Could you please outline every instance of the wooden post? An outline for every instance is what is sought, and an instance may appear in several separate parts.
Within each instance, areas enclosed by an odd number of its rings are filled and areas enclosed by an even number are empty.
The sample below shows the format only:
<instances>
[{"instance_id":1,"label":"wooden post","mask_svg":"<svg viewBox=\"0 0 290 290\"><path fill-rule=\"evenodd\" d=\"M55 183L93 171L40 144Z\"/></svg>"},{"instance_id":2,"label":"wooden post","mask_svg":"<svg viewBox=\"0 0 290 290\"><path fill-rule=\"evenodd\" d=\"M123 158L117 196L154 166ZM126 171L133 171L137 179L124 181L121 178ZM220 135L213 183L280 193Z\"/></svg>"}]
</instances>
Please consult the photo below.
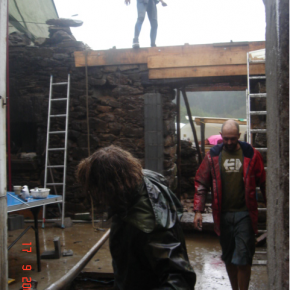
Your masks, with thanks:
<instances>
[{"instance_id":1,"label":"wooden post","mask_svg":"<svg viewBox=\"0 0 290 290\"><path fill-rule=\"evenodd\" d=\"M8 42L7 27L8 3L7 0L0 0L0 68L0 136L0 290L8 290L8 270L7 237L7 203L6 192L7 188L6 179L6 62L7 40Z\"/></svg>"},{"instance_id":2,"label":"wooden post","mask_svg":"<svg viewBox=\"0 0 290 290\"><path fill-rule=\"evenodd\" d=\"M177 138L177 174L178 180L177 189L177 193L179 200L181 197L181 141L180 122L180 91L178 88L177 93L177 115L176 120Z\"/></svg>"}]
</instances>

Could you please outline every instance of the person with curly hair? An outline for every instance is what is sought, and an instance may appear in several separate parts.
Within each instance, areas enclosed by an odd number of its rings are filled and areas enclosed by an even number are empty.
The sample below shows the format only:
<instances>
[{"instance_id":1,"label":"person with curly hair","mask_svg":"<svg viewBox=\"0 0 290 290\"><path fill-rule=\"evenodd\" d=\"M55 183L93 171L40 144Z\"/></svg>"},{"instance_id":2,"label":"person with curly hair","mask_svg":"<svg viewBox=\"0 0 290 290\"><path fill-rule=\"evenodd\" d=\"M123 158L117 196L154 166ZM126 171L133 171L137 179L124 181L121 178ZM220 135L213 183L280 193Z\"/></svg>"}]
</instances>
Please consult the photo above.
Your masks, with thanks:
<instances>
[{"instance_id":1,"label":"person with curly hair","mask_svg":"<svg viewBox=\"0 0 290 290\"><path fill-rule=\"evenodd\" d=\"M110 235L110 250L112 257L116 290L163 290L167 289L184 290L194 289L196 275L189 262L183 234L179 220L182 214L182 206L174 194L167 186L167 181L161 174L148 170L143 170L138 160L128 152L116 146L110 146L98 150L89 157L81 161L77 169L77 177L88 196L109 206L112 223Z\"/></svg>"}]
</instances>

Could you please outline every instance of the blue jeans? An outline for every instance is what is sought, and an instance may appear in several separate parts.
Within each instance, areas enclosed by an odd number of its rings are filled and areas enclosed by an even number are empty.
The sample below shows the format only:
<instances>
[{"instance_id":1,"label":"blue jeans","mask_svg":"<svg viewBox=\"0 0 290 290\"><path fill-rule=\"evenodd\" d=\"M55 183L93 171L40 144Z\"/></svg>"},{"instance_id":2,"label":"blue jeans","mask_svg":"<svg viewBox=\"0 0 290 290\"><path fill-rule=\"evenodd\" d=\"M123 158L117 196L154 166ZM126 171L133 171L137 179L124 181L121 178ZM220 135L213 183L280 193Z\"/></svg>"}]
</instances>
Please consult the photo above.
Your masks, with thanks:
<instances>
[{"instance_id":1,"label":"blue jeans","mask_svg":"<svg viewBox=\"0 0 290 290\"><path fill-rule=\"evenodd\" d=\"M145 17L146 13L147 12L151 27L150 37L151 39L151 45L155 45L155 44L157 33L158 24L157 19L157 9L156 4L154 0L150 0L146 3L137 1L137 6L138 16L137 21L135 27L135 31L134 40L138 40Z\"/></svg>"}]
</instances>

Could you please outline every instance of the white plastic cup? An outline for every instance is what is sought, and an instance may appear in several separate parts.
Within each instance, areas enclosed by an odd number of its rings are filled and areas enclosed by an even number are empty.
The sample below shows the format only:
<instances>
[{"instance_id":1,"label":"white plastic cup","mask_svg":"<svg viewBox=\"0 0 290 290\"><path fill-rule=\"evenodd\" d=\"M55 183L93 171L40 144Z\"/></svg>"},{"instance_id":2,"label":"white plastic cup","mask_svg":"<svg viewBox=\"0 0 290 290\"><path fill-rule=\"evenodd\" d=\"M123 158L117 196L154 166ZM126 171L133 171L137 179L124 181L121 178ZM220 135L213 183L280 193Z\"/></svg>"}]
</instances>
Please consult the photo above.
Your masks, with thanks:
<instances>
[{"instance_id":1,"label":"white plastic cup","mask_svg":"<svg viewBox=\"0 0 290 290\"><path fill-rule=\"evenodd\" d=\"M16 195L20 195L21 193L22 186L15 185L14 187L13 185L13 189Z\"/></svg>"}]
</instances>

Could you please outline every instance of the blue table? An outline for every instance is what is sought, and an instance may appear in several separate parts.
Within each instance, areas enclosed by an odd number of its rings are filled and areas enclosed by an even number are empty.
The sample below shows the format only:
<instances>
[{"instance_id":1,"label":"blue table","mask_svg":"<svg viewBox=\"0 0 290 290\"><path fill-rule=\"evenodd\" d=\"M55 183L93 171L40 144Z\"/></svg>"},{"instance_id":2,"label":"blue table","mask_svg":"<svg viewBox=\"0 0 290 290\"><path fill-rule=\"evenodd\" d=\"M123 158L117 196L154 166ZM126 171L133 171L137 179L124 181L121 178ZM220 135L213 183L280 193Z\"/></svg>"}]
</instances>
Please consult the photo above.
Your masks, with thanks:
<instances>
[{"instance_id":1,"label":"blue table","mask_svg":"<svg viewBox=\"0 0 290 290\"><path fill-rule=\"evenodd\" d=\"M35 199L31 197L27 199L26 205L23 201L20 201L17 195L16 196L14 192L7 192L7 210L8 212L12 212L27 209L38 207L45 205L57 203L61 203L63 199L62 200L62 196L58 195L48 195L48 197L43 199Z\"/></svg>"},{"instance_id":2,"label":"blue table","mask_svg":"<svg viewBox=\"0 0 290 290\"><path fill-rule=\"evenodd\" d=\"M30 209L33 214L34 218L34 225L36 245L37 257L38 272L42 271L41 270L40 255L39 246L38 223L38 214L42 206L45 205L52 204L61 203L63 199L62 196L58 195L50 195L49 194L47 198L42 199L26 198L27 202L22 201L14 192L7 192L7 211L8 213L21 210ZM29 227L10 245L8 249L10 249L27 231L30 227Z\"/></svg>"}]
</instances>

